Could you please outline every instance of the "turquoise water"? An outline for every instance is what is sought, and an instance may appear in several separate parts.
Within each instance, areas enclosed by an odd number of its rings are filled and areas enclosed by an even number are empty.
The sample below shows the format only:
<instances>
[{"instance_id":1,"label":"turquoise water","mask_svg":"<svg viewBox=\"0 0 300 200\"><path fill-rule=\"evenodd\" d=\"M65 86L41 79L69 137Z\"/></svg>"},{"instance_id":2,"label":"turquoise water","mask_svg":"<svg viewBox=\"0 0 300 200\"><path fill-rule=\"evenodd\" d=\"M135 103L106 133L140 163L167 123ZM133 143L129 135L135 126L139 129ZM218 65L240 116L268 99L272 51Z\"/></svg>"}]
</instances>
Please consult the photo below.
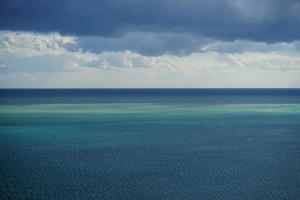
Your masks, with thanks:
<instances>
[{"instance_id":1,"label":"turquoise water","mask_svg":"<svg viewBox=\"0 0 300 200\"><path fill-rule=\"evenodd\" d=\"M195 92L184 94L180 91L164 95L155 92L143 94L139 93L129 94L125 92L119 95L108 93L102 95L75 93L64 95L63 91L49 95L45 92L38 95L33 91L21 95L4 92L0 98L0 193L3 199L148 199L223 199L227 200L256 199L300 199L300 98L299 91L288 93L277 92L265 96L263 91L259 93L227 94Z\"/></svg>"}]
</instances>

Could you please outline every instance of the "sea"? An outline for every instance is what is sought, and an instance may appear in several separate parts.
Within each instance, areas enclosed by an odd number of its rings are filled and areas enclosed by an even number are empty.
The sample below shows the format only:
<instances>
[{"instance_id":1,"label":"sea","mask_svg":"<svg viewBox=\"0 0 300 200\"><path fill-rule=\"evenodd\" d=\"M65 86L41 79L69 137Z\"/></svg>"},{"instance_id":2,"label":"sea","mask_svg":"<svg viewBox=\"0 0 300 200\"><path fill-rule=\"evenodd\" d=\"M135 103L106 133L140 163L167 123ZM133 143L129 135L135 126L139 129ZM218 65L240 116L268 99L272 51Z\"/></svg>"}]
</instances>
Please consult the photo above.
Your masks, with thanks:
<instances>
[{"instance_id":1,"label":"sea","mask_svg":"<svg viewBox=\"0 0 300 200\"><path fill-rule=\"evenodd\" d=\"M283 200L300 200L300 89L0 89L0 199L6 200L87 200L91 199L108 200Z\"/></svg>"}]
</instances>

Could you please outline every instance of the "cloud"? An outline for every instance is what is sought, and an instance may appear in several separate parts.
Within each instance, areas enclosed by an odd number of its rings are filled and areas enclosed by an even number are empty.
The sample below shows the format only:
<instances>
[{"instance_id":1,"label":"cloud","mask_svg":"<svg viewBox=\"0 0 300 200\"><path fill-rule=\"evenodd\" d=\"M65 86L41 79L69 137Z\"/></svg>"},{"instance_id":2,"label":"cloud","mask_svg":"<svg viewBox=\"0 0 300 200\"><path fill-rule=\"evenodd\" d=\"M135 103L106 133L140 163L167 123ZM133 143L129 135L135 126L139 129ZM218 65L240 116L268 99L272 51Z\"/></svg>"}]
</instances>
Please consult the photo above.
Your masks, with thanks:
<instances>
[{"instance_id":1,"label":"cloud","mask_svg":"<svg viewBox=\"0 0 300 200\"><path fill-rule=\"evenodd\" d=\"M183 67L176 70L172 70L165 68L120 68L117 70L109 70L103 69L68 72L65 71L53 73L44 72L26 73L25 72L19 73L0 74L0 87L35 88L100 88L138 88L142 87L155 88L168 88L172 87L179 88L206 88L215 87L219 88L228 87L232 88L255 87L260 87L264 88L269 87L299 87L300 85L299 77L300 75L299 71L288 71L284 72L276 70L275 71L265 70L256 70L258 69L240 71L233 73L222 70L214 71L210 70L204 71L199 68L196 68L188 72Z\"/></svg>"},{"instance_id":2,"label":"cloud","mask_svg":"<svg viewBox=\"0 0 300 200\"><path fill-rule=\"evenodd\" d=\"M195 52L200 51L202 45L206 44L210 39L202 37L196 37L189 34L181 33L183 34L175 33L160 33L138 32L130 32L132 33L127 33L120 37L114 37L110 38L104 37L86 37L88 36L81 37L77 37L77 45L73 46L73 48L81 48L86 51L96 52L97 53L107 51L127 51L125 50L136 52L144 55L151 56L156 56L164 54L182 55L189 54Z\"/></svg>"},{"instance_id":3,"label":"cloud","mask_svg":"<svg viewBox=\"0 0 300 200\"><path fill-rule=\"evenodd\" d=\"M119 51L115 52L109 51L98 53L94 53L83 51L81 49L69 49L69 45L77 45L77 38L74 37L62 36L58 34L47 34L6 32L2 32L0 36L0 59L1 65L6 66L0 72L4 73L15 72L23 72L64 71L85 70L93 68L109 69L127 67L152 67L156 68L159 67L170 66L169 60L162 57L158 57L144 56L140 54L129 51Z\"/></svg>"},{"instance_id":4,"label":"cloud","mask_svg":"<svg viewBox=\"0 0 300 200\"><path fill-rule=\"evenodd\" d=\"M41 87L153 87L300 87L300 1L296 0L176 0L67 0L1 0L0 5L0 51L0 87L32 87L37 85Z\"/></svg>"},{"instance_id":5,"label":"cloud","mask_svg":"<svg viewBox=\"0 0 300 200\"><path fill-rule=\"evenodd\" d=\"M119 37L131 33L137 32L160 33L183 33L200 37L212 38L218 40L242 40L261 41L269 43L283 41L289 42L299 39L300 31L299 27L300 23L300 2L296 0L212 0L188 0L184 1L180 0L154 0L150 1L146 0L88 0L84 1L78 0L45 0L41 1L31 0L2 0L0 3L0 29L5 30L38 31L36 32L60 32L58 33L79 36L84 36Z\"/></svg>"},{"instance_id":6,"label":"cloud","mask_svg":"<svg viewBox=\"0 0 300 200\"><path fill-rule=\"evenodd\" d=\"M98 53L86 51L82 49L80 40L76 37L62 36L56 33L52 34L48 34L5 32L0 32L0 62L2 67L0 72L29 71L65 71L95 69L134 68L167 68L171 69L184 68L188 70L196 67L210 69L214 67L218 70L226 69L228 71L238 68L243 69L253 69L288 70L298 70L300 63L298 46L300 42L270 44L246 41L241 41L227 42L215 40L207 40L202 44L202 48L196 52L188 55L184 54L179 56L175 54L156 56L148 56L127 50L117 51L107 51L103 50Z\"/></svg>"},{"instance_id":7,"label":"cloud","mask_svg":"<svg viewBox=\"0 0 300 200\"><path fill-rule=\"evenodd\" d=\"M258 42L243 40L228 41L210 40L211 41L202 44L200 50L201 51L205 52L206 51L211 51L223 53L232 53L253 52L287 52L285 53L292 52L296 52L300 50L300 41L288 42L279 42L270 44L263 42Z\"/></svg>"},{"instance_id":8,"label":"cloud","mask_svg":"<svg viewBox=\"0 0 300 200\"><path fill-rule=\"evenodd\" d=\"M208 40L203 43L200 51L183 55L171 54L149 56L128 50L91 52L83 50L79 44L80 38L73 36L63 36L57 33L45 34L22 32L0 32L0 87L121 87L280 87L300 87L300 54L298 42L268 44L260 42L243 41L227 42L216 40Z\"/></svg>"},{"instance_id":9,"label":"cloud","mask_svg":"<svg viewBox=\"0 0 300 200\"><path fill-rule=\"evenodd\" d=\"M7 32L1 32L0 37L0 48L2 52L4 51L10 53L17 54L24 57L30 57L35 55L39 55L47 53L48 54L53 54L58 53L65 50L68 45L75 44L75 39L72 37L62 36L58 34L41 34L29 33Z\"/></svg>"},{"instance_id":10,"label":"cloud","mask_svg":"<svg viewBox=\"0 0 300 200\"><path fill-rule=\"evenodd\" d=\"M231 59L233 60L239 64L244 66L249 69L272 70L289 71L300 70L300 54L298 53L288 54L280 52L265 53L263 52L253 52L251 53L247 52L249 53L244 53L235 55L231 55Z\"/></svg>"}]
</instances>

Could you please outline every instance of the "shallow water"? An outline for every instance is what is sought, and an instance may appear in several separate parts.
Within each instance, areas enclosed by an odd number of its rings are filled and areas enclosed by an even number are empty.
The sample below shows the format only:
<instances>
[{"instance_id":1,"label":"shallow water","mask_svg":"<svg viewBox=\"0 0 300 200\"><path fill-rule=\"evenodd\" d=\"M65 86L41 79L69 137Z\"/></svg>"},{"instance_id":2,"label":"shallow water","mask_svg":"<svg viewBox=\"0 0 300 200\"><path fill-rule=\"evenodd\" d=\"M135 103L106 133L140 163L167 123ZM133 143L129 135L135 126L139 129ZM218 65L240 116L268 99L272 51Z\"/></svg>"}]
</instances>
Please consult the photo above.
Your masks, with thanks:
<instances>
[{"instance_id":1,"label":"shallow water","mask_svg":"<svg viewBox=\"0 0 300 200\"><path fill-rule=\"evenodd\" d=\"M103 94L98 91L97 95L92 92L85 94L73 91L72 95L62 91L48 95L46 90L43 94L35 92L21 94L4 91L0 97L0 169L0 195L6 199L150 199L238 199L273 199L300 199L300 95L298 90L290 93L274 92L270 93L266 92L220 93L189 93L175 92L164 95L160 93L113 93Z\"/></svg>"}]
</instances>

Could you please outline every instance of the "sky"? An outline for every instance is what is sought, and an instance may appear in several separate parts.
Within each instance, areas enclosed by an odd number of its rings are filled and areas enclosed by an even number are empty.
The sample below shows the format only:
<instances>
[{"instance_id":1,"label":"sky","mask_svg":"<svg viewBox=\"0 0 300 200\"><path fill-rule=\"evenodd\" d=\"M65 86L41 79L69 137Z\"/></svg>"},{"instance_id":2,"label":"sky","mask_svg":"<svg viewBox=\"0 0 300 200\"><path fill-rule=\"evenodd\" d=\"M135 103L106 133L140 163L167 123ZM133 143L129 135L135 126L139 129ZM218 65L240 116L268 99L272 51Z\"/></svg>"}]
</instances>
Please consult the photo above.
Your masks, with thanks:
<instances>
[{"instance_id":1,"label":"sky","mask_svg":"<svg viewBox=\"0 0 300 200\"><path fill-rule=\"evenodd\" d=\"M7 88L270 88L300 88L300 0L165 0L0 0L0 88Z\"/></svg>"}]
</instances>

